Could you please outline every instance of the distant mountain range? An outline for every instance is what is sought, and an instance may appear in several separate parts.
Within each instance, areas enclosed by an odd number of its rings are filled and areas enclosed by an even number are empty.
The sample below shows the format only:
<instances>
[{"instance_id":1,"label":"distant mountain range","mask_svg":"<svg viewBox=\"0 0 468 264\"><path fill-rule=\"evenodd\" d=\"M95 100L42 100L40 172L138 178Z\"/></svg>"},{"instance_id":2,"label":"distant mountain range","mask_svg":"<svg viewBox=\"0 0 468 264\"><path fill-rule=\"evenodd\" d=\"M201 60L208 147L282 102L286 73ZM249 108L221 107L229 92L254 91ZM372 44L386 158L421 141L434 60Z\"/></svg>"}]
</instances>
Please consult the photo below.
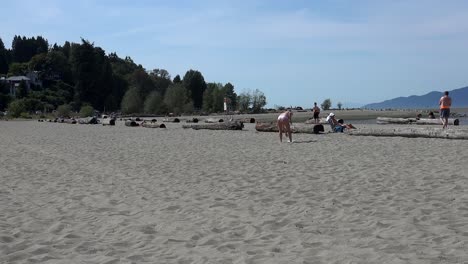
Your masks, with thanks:
<instances>
[{"instance_id":1,"label":"distant mountain range","mask_svg":"<svg viewBox=\"0 0 468 264\"><path fill-rule=\"evenodd\" d=\"M383 109L392 108L396 109L427 108L438 108L438 103L440 98L443 94L443 92L434 91L427 94L419 96L414 95L407 97L400 97L392 99L377 103L367 104L361 108L374 109ZM452 107L457 108L468 107L468 86L450 91L449 90L449 95L452 99Z\"/></svg>"}]
</instances>

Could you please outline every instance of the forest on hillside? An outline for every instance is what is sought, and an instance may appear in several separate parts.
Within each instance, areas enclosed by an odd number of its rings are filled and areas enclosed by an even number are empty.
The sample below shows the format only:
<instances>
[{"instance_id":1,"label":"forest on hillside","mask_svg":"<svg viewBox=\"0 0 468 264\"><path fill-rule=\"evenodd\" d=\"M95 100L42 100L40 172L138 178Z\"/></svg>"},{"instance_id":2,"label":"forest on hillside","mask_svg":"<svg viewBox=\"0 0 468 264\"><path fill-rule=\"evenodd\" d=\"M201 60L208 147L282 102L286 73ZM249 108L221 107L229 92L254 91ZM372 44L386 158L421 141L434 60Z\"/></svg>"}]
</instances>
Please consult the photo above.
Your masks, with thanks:
<instances>
[{"instance_id":1,"label":"forest on hillside","mask_svg":"<svg viewBox=\"0 0 468 264\"><path fill-rule=\"evenodd\" d=\"M121 58L115 53L106 53L105 50L84 39L79 43L66 42L62 45L50 45L46 39L40 36L35 37L15 36L10 49L6 49L0 37L0 111L7 111L13 117L39 112L48 113L58 109L66 109L87 114L91 113L95 110L109 112L119 112L126 114L210 113L223 111L225 97L230 111L251 112L260 113L266 104L266 97L258 88L237 94L234 89L234 85L230 83L225 84L205 81L201 72L189 69L182 78L177 74L173 79L167 70L161 68L149 70L136 63L129 57ZM29 76L32 72L37 76L41 84L31 84L21 81L15 88L15 95L11 93L11 83L8 78L14 76Z\"/></svg>"}]
</instances>

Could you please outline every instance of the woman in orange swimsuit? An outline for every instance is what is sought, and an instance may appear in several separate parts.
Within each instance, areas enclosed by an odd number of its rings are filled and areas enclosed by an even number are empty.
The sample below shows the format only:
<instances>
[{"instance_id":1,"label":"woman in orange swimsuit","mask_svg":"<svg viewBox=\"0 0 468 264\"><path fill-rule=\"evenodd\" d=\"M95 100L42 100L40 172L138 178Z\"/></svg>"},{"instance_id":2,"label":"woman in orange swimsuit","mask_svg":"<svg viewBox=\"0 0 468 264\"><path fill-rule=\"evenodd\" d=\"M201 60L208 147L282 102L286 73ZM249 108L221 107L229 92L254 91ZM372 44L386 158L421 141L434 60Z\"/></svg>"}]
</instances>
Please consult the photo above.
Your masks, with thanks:
<instances>
[{"instance_id":1,"label":"woman in orange swimsuit","mask_svg":"<svg viewBox=\"0 0 468 264\"><path fill-rule=\"evenodd\" d=\"M282 142L282 133L284 132L286 136L290 137L288 142L292 142L292 133L290 125L292 124L292 115L293 113L289 110L279 115L277 120L277 124L279 132L280 142Z\"/></svg>"}]
</instances>

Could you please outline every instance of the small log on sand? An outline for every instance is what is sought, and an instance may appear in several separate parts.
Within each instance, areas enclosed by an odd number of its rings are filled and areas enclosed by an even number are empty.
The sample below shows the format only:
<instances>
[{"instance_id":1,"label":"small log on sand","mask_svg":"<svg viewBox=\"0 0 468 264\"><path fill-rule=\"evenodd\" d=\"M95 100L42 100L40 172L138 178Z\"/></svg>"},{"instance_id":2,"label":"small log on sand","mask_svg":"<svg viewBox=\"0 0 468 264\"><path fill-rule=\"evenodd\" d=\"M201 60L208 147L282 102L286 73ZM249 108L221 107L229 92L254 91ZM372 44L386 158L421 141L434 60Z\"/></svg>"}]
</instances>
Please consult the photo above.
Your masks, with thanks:
<instances>
[{"instance_id":1,"label":"small log on sand","mask_svg":"<svg viewBox=\"0 0 468 264\"><path fill-rule=\"evenodd\" d=\"M224 122L224 120L220 118L207 118L206 120L205 118L205 123L219 123Z\"/></svg>"},{"instance_id":2,"label":"small log on sand","mask_svg":"<svg viewBox=\"0 0 468 264\"><path fill-rule=\"evenodd\" d=\"M245 118L241 119L238 119L236 120L244 123L254 123L256 122L255 118Z\"/></svg>"},{"instance_id":3,"label":"small log on sand","mask_svg":"<svg viewBox=\"0 0 468 264\"><path fill-rule=\"evenodd\" d=\"M379 128L365 128L352 130L348 130L347 134L351 135L362 136L370 136L393 137L407 137L414 138L418 137L427 138L459 139L463 139L468 140L468 129L453 129L431 128L417 128L402 127L398 128L389 129Z\"/></svg>"},{"instance_id":4,"label":"small log on sand","mask_svg":"<svg viewBox=\"0 0 468 264\"><path fill-rule=\"evenodd\" d=\"M406 118L399 118L381 117L377 117L377 124L410 124L431 125L442 125L440 119L426 119ZM459 120L457 119L450 118L449 120L448 118L449 125L454 125L458 126L459 124Z\"/></svg>"},{"instance_id":5,"label":"small log on sand","mask_svg":"<svg viewBox=\"0 0 468 264\"><path fill-rule=\"evenodd\" d=\"M320 124L310 124L298 123L294 123L291 127L293 133L300 133L317 134L321 132L324 132L324 126ZM267 122L263 123L258 122L255 127L257 131L262 132L277 132L279 131L276 123L271 122Z\"/></svg>"},{"instance_id":6,"label":"small log on sand","mask_svg":"<svg viewBox=\"0 0 468 264\"><path fill-rule=\"evenodd\" d=\"M113 118L103 118L105 119L101 119L101 122L103 126L110 125L110 126L114 126L116 122L117 121Z\"/></svg>"},{"instance_id":7,"label":"small log on sand","mask_svg":"<svg viewBox=\"0 0 468 264\"><path fill-rule=\"evenodd\" d=\"M161 123L161 124L154 122L145 122L141 123L142 128L143 127L150 128L166 128L165 124Z\"/></svg>"},{"instance_id":8,"label":"small log on sand","mask_svg":"<svg viewBox=\"0 0 468 264\"><path fill-rule=\"evenodd\" d=\"M215 123L203 124L199 124L183 125L183 128L191 128L196 130L200 129L219 130L241 130L244 126L242 122L237 121L233 121L231 122L225 122L219 123L221 122Z\"/></svg>"},{"instance_id":9,"label":"small log on sand","mask_svg":"<svg viewBox=\"0 0 468 264\"><path fill-rule=\"evenodd\" d=\"M74 119L64 119L63 122L69 124L77 124L77 121Z\"/></svg>"},{"instance_id":10,"label":"small log on sand","mask_svg":"<svg viewBox=\"0 0 468 264\"><path fill-rule=\"evenodd\" d=\"M180 123L180 119L178 118L164 118L163 121L165 122Z\"/></svg>"},{"instance_id":11,"label":"small log on sand","mask_svg":"<svg viewBox=\"0 0 468 264\"><path fill-rule=\"evenodd\" d=\"M199 119L197 118L191 118L193 119L186 120L186 123L198 123L199 121Z\"/></svg>"},{"instance_id":12,"label":"small log on sand","mask_svg":"<svg viewBox=\"0 0 468 264\"><path fill-rule=\"evenodd\" d=\"M125 126L134 127L139 126L139 125L136 121L132 120L126 120L125 122Z\"/></svg>"}]
</instances>

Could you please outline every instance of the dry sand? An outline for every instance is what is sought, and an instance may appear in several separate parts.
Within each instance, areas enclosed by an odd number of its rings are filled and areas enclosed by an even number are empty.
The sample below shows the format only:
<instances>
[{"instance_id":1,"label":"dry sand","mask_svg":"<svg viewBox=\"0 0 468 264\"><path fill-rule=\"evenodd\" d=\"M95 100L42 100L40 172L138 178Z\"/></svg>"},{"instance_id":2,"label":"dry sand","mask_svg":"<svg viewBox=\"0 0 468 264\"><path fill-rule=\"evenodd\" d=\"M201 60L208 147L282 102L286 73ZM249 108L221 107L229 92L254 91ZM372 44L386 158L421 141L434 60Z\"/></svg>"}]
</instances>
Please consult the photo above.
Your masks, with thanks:
<instances>
[{"instance_id":1,"label":"dry sand","mask_svg":"<svg viewBox=\"0 0 468 264\"><path fill-rule=\"evenodd\" d=\"M468 142L442 139L361 137L338 134L309 135L294 134L294 143L280 143L276 133L256 133L253 124L247 124L245 131L218 131L182 129L180 124L168 124L168 129L129 128L119 122L116 127L30 122L1 121L0 126L0 263L314 263L468 263Z\"/></svg>"}]
</instances>

